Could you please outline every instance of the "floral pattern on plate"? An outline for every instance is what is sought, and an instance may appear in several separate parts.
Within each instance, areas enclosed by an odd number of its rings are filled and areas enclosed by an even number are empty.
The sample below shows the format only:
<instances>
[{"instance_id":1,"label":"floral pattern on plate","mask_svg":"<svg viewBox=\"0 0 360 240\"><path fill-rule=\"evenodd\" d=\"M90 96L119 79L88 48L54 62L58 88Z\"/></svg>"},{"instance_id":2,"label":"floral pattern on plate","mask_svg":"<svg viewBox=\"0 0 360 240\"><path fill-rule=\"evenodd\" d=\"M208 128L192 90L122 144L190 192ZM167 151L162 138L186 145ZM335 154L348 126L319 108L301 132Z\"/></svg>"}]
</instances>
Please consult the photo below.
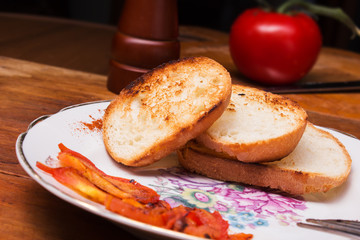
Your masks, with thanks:
<instances>
[{"instance_id":1,"label":"floral pattern on plate","mask_svg":"<svg viewBox=\"0 0 360 240\"><path fill-rule=\"evenodd\" d=\"M201 177L195 174L188 173L180 167L175 167L166 169L160 169L160 174L150 186L154 188L161 196L165 200L173 207L177 206L181 204L190 207L196 207L205 209L209 211L219 211L229 223L231 228L242 230L248 228L268 227L275 218L276 224L286 225L290 225L302 220L301 212L306 209L306 202L302 200L284 196L276 193L267 192L256 189L235 184Z\"/></svg>"}]
</instances>

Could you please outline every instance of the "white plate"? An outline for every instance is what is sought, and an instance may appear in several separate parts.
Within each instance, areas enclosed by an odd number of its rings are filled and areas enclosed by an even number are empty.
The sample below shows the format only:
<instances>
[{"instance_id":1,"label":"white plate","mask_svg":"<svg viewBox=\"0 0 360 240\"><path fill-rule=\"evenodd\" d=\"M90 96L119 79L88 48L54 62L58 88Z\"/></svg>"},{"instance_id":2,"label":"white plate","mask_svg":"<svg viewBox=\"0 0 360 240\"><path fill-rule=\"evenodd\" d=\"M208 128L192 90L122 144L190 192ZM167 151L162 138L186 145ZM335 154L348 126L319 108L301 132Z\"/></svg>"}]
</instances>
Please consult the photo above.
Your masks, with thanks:
<instances>
[{"instance_id":1,"label":"white plate","mask_svg":"<svg viewBox=\"0 0 360 240\"><path fill-rule=\"evenodd\" d=\"M173 206L180 204L207 209L211 211L218 210L229 223L231 233L242 232L254 234L254 239L303 239L311 237L311 239L349 239L344 236L303 228L296 226L296 222L303 221L307 218L335 218L357 220L360 215L359 201L360 195L360 175L358 171L360 167L360 140L332 130L326 129L341 141L347 149L353 160L352 170L346 183L326 193L303 196L303 200L286 197L276 194L211 179L188 173L180 168L174 153L157 163L148 167L136 168L128 168L114 162L107 153L103 144L101 131L97 129L91 130L85 127L84 123L91 123L95 120L101 118L109 103L108 101L87 103L71 106L51 116L43 116L33 121L30 125L28 131L18 137L16 145L16 151L20 164L31 177L46 189L60 198L83 209L115 222L126 229L144 238L153 239L199 239L184 234L156 227L129 219L113 213L107 210L101 205L88 200L59 183L50 176L36 167L36 161L48 164L54 164L58 151L58 144L62 143L69 148L82 154L91 160L96 166L107 174L132 179L157 191L163 199L167 201Z\"/></svg>"}]
</instances>

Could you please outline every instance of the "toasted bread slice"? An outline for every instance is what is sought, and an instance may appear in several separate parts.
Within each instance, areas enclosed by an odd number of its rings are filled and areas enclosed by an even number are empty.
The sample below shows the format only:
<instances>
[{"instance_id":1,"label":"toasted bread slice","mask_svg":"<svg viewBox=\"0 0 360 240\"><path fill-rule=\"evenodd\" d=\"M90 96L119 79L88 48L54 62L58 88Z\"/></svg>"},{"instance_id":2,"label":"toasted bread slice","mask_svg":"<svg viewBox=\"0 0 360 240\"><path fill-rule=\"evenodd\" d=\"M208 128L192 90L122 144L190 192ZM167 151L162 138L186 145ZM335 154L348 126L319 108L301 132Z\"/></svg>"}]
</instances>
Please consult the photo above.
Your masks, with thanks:
<instances>
[{"instance_id":1,"label":"toasted bread slice","mask_svg":"<svg viewBox=\"0 0 360 240\"><path fill-rule=\"evenodd\" d=\"M197 141L205 146L218 152L222 152L233 158L243 162L259 162L272 161L280 159L292 152L298 143L305 129L307 120L307 114L300 106L293 101L285 97L267 92L254 88L238 85L233 85L231 100L224 114L205 132L197 137Z\"/></svg>"},{"instance_id":2,"label":"toasted bread slice","mask_svg":"<svg viewBox=\"0 0 360 240\"><path fill-rule=\"evenodd\" d=\"M244 163L239 161L217 156L217 153L200 145L194 141L190 141L187 146L178 151L179 160L182 166L189 170L215 179L242 183L262 187L267 187L281 190L288 193L297 195L315 192L325 192L332 188L341 185L347 178L350 172L351 166L351 158L343 145L334 137L328 132L318 129L309 122L299 143L293 152L286 157L278 161L263 163Z\"/></svg>"},{"instance_id":3,"label":"toasted bread slice","mask_svg":"<svg viewBox=\"0 0 360 240\"><path fill-rule=\"evenodd\" d=\"M156 161L182 146L189 140L195 137L213 124L215 120L219 118L228 105L231 94L231 77L225 68L213 60L205 57L193 57L168 63L156 68L137 79L131 84L121 91L115 100L111 102L106 111L103 120L103 138L108 153L117 161L129 166L143 166L148 165Z\"/></svg>"}]
</instances>

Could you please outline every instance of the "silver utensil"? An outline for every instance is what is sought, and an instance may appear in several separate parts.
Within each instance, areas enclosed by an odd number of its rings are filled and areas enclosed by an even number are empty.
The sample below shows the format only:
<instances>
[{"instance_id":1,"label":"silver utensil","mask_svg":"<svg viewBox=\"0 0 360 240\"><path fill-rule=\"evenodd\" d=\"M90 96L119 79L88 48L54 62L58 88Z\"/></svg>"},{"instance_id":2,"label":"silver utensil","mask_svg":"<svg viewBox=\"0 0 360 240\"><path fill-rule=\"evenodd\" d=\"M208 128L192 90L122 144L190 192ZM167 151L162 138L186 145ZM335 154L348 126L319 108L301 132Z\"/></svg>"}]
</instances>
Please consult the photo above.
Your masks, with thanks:
<instances>
[{"instance_id":1,"label":"silver utensil","mask_svg":"<svg viewBox=\"0 0 360 240\"><path fill-rule=\"evenodd\" d=\"M303 227L319 230L336 232L349 234L355 236L360 237L360 221L354 220L329 219L306 219L307 223L301 222L297 223L298 226Z\"/></svg>"}]
</instances>

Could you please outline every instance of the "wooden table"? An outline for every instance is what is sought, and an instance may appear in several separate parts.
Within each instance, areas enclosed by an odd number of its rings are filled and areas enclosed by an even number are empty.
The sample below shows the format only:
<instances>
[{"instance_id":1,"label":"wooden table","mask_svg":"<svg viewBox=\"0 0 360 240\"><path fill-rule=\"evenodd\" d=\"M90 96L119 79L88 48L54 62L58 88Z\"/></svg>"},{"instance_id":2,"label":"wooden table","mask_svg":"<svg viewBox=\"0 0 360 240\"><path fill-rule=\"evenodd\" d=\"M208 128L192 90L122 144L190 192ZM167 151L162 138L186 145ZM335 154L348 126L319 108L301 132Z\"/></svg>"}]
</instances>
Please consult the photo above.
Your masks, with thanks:
<instances>
[{"instance_id":1,"label":"wooden table","mask_svg":"<svg viewBox=\"0 0 360 240\"><path fill-rule=\"evenodd\" d=\"M115 95L105 88L111 39L115 31L115 27L55 19L16 15L0 14L0 88L1 92L0 123L0 239L108 239L112 238L129 239L137 239L130 234L106 220L79 209L57 198L45 190L28 176L18 163L15 153L15 142L18 135L26 130L29 123L40 115L55 113L66 106L89 101L112 99ZM307 110L310 120L316 124L344 131L360 138L360 93L287 94ZM181 27L181 56L205 55L213 58L223 64L230 72L234 81L248 83L237 71L231 60L227 44L228 34L210 30L192 27ZM360 55L334 49L324 48L317 63L312 71L303 81L343 81L360 79Z\"/></svg>"}]
</instances>

